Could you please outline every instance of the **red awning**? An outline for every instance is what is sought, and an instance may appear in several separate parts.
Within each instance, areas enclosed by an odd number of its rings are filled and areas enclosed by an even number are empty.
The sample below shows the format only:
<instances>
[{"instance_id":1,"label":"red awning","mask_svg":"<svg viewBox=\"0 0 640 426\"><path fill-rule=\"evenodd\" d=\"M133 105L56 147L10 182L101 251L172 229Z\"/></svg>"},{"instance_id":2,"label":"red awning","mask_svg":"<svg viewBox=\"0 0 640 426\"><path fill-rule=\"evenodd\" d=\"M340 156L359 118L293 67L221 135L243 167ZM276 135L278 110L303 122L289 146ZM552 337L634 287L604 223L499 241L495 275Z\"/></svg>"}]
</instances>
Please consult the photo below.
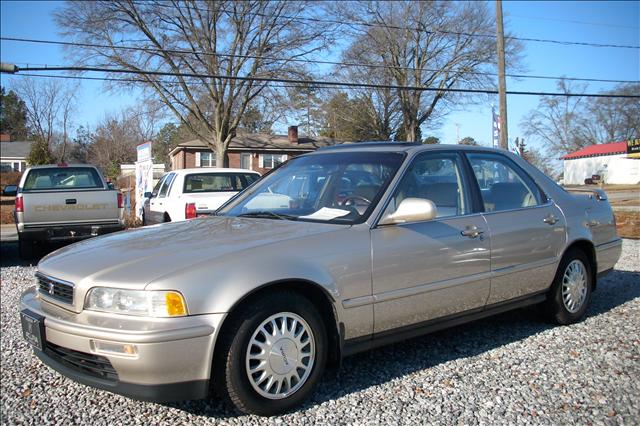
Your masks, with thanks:
<instances>
[{"instance_id":1,"label":"red awning","mask_svg":"<svg viewBox=\"0 0 640 426\"><path fill-rule=\"evenodd\" d=\"M591 145L584 148L575 152L566 155L560 158L563 159L572 159L589 157L598 156L613 155L618 154L625 154L627 151L627 142L614 142L616 143L599 144Z\"/></svg>"}]
</instances>

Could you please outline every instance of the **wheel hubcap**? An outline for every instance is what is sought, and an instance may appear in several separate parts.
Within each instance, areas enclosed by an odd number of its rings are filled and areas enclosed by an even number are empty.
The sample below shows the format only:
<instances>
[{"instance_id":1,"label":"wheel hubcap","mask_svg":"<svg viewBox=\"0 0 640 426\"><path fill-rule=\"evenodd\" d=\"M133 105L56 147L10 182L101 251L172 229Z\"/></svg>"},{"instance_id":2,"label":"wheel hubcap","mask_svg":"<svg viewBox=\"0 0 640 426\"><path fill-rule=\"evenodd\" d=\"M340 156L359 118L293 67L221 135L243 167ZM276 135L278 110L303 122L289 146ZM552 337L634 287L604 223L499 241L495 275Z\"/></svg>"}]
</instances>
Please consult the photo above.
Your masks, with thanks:
<instances>
[{"instance_id":1,"label":"wheel hubcap","mask_svg":"<svg viewBox=\"0 0 640 426\"><path fill-rule=\"evenodd\" d=\"M587 292L587 273L584 264L578 260L573 260L567 267L564 274L562 284L562 297L565 308L571 313L575 313L580 310L586 300Z\"/></svg>"},{"instance_id":2,"label":"wheel hubcap","mask_svg":"<svg viewBox=\"0 0 640 426\"><path fill-rule=\"evenodd\" d=\"M246 364L246 369L249 380L255 391L262 396L269 399L281 399L290 396L303 386L310 374L315 360L315 341L311 328L303 318L294 313L285 312L273 315L261 323L254 332L247 347Z\"/></svg>"}]
</instances>

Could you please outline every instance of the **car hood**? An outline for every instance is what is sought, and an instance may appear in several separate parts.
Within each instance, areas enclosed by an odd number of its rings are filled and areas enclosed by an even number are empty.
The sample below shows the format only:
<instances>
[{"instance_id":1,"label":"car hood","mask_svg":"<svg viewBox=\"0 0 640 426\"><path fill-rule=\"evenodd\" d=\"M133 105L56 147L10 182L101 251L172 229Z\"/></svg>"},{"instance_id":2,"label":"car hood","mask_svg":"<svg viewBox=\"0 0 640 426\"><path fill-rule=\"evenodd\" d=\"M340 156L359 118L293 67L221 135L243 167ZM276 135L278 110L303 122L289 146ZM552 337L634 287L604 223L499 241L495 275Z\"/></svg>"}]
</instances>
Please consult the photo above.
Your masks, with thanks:
<instances>
[{"instance_id":1,"label":"car hood","mask_svg":"<svg viewBox=\"0 0 640 426\"><path fill-rule=\"evenodd\" d=\"M327 232L335 231L344 226L320 223L256 218L207 217L187 221L164 224L120 232L83 241L63 248L45 257L38 265L38 269L42 274L73 283L81 288L98 284L129 288L141 288L158 278L189 266L230 255L261 246L292 239L296 239Z\"/></svg>"}]
</instances>

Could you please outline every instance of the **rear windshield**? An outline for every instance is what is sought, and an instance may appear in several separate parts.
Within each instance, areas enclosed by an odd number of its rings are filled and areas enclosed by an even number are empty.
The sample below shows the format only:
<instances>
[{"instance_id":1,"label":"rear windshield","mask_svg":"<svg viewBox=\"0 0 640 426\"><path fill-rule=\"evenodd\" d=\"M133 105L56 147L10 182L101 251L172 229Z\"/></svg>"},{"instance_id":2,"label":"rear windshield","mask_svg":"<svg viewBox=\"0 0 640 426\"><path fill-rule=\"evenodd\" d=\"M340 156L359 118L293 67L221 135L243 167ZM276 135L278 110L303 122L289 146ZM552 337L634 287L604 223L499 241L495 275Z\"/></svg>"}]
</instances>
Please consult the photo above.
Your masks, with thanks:
<instances>
[{"instance_id":1,"label":"rear windshield","mask_svg":"<svg viewBox=\"0 0 640 426\"><path fill-rule=\"evenodd\" d=\"M103 188L103 184L96 170L92 168L82 167L65 167L60 168L32 169L29 173L22 189L24 191L51 190L83 189L86 188Z\"/></svg>"},{"instance_id":2,"label":"rear windshield","mask_svg":"<svg viewBox=\"0 0 640 426\"><path fill-rule=\"evenodd\" d=\"M246 188L259 178L258 174L246 173L199 173L195 174L190 174L185 176L183 193L190 193L219 192L234 191L241 191Z\"/></svg>"}]
</instances>

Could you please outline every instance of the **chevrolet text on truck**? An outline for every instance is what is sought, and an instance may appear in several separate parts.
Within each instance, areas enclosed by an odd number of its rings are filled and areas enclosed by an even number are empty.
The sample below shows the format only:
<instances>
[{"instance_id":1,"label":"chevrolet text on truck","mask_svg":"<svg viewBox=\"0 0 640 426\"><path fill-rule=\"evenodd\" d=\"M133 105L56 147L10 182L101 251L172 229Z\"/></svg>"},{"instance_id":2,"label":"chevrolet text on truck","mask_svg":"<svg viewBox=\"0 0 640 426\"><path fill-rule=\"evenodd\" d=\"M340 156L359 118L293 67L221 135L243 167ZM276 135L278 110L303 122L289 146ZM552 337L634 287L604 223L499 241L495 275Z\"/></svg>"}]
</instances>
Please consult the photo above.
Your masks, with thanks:
<instances>
[{"instance_id":1,"label":"chevrolet text on truck","mask_svg":"<svg viewBox=\"0 0 640 426\"><path fill-rule=\"evenodd\" d=\"M33 242L73 241L121 230L123 229L123 209L122 196L118 191L111 189L100 173L93 165L60 165L34 166L26 170L21 179L17 189L14 214L19 238L19 250L22 257L31 257Z\"/></svg>"}]
</instances>

